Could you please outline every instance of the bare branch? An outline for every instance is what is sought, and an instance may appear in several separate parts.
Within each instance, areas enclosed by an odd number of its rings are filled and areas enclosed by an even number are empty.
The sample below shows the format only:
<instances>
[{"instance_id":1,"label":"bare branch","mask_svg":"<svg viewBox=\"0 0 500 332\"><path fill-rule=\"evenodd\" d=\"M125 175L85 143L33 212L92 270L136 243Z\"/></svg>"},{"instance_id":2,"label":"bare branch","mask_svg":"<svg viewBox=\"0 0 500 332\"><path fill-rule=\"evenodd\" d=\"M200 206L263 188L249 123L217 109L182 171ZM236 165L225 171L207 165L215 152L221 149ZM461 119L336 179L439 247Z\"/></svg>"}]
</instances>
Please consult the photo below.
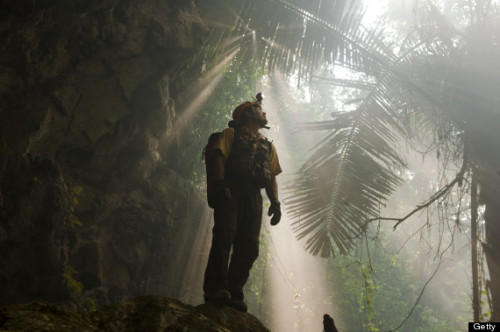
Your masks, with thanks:
<instances>
[{"instance_id":1,"label":"bare branch","mask_svg":"<svg viewBox=\"0 0 500 332\"><path fill-rule=\"evenodd\" d=\"M372 218L367 220L363 227L365 227L371 222L379 220L396 221L396 223L393 227L393 231L403 222L409 218L414 214L419 211L428 207L433 203L448 193L456 184L461 182L467 168L467 163L465 158L461 169L454 179L449 183L445 186L440 189L435 193L425 202L419 205L413 210L403 217L402 218L386 217L378 217Z\"/></svg>"}]
</instances>

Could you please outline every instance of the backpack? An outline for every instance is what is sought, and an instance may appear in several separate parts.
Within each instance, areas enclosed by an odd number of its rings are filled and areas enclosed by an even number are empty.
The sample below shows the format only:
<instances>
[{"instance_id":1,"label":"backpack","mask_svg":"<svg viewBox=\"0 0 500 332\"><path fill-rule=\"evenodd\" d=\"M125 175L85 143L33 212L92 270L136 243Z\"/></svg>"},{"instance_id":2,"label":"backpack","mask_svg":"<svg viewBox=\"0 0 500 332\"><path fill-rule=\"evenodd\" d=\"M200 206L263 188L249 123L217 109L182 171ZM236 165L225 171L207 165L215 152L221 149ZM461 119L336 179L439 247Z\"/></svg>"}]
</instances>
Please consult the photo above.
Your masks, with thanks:
<instances>
[{"instance_id":1,"label":"backpack","mask_svg":"<svg viewBox=\"0 0 500 332\"><path fill-rule=\"evenodd\" d=\"M207 144L203 150L202 154L202 158L205 162L206 176L206 183L207 199L209 207L214 208L214 199L215 183L214 174L215 170L214 159L214 147L218 140L222 132L215 132L210 135Z\"/></svg>"},{"instance_id":2,"label":"backpack","mask_svg":"<svg viewBox=\"0 0 500 332\"><path fill-rule=\"evenodd\" d=\"M202 158L205 162L206 176L206 185L207 199L209 207L214 208L215 204L215 176L214 153L214 148L222 132L215 132L210 135L207 143L202 153ZM255 169L254 171L258 176L258 183L261 188L263 188L270 184L271 176L269 165L266 161L266 154L268 158L271 153L271 147L272 143L265 138L262 144L263 149L259 148L257 149Z\"/></svg>"}]
</instances>

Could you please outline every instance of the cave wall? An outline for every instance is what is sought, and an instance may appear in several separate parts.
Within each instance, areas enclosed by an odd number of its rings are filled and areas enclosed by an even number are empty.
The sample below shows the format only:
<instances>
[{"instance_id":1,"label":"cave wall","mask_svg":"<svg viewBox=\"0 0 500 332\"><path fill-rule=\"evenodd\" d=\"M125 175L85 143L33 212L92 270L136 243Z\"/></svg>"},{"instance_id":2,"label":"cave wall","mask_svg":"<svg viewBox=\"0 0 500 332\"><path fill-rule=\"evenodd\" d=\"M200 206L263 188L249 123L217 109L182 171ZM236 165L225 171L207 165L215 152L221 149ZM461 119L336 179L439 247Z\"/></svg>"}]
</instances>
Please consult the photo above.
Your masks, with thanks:
<instances>
[{"instance_id":1,"label":"cave wall","mask_svg":"<svg viewBox=\"0 0 500 332\"><path fill-rule=\"evenodd\" d=\"M170 165L176 158L175 149L166 149L166 142L175 141L174 120L182 111L183 91L200 75L201 61L197 57L208 31L191 1L132 0L66 1L61 0L23 1L8 1L1 3L0 105L0 305L40 299L77 305L87 298L98 306L141 294L179 295L186 286L181 277L188 268L195 273L191 283L200 283L202 267L191 266L192 244L207 236L211 217L204 200Z\"/></svg>"}]
</instances>

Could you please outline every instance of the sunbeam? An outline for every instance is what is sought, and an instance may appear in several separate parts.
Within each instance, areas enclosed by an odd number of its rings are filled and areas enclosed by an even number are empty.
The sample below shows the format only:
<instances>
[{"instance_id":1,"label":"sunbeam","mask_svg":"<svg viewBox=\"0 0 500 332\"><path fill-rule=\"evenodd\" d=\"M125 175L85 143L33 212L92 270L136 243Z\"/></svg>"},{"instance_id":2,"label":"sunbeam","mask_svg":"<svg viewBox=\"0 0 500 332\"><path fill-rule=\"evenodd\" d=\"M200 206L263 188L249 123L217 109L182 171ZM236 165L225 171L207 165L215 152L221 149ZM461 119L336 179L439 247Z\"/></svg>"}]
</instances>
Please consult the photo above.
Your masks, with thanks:
<instances>
[{"instance_id":1,"label":"sunbeam","mask_svg":"<svg viewBox=\"0 0 500 332\"><path fill-rule=\"evenodd\" d=\"M336 309L331 299L332 293L328 280L324 259L314 257L304 250L304 243L296 239L291 227L291 221L286 215L286 205L285 212L279 227L271 227L265 223L264 231L266 232L272 267L267 276L270 282L271 296L269 300L272 304L273 312L271 326L271 331L321 331L323 315L327 313L335 318ZM270 132L265 134L273 141L277 148L284 173L278 177L279 187L283 188L297 168L291 158L305 141L300 135L291 135L293 129L288 127L285 123L298 123L307 120L307 115L296 111L289 86L278 78L272 78L274 85L278 88L264 93L270 97L265 100L264 107L268 115L269 123L271 127ZM292 119L293 114L301 114L301 118ZM282 101L287 101L285 105ZM280 105L277 101L281 101Z\"/></svg>"},{"instance_id":2,"label":"sunbeam","mask_svg":"<svg viewBox=\"0 0 500 332\"><path fill-rule=\"evenodd\" d=\"M193 117L202 107L207 100L212 94L224 75L224 69L238 53L240 49L239 48L234 50L222 60L213 68L197 83L192 87L192 91L199 91L198 93L191 103L183 110L180 113L176 118L173 127L180 132L187 126Z\"/></svg>"}]
</instances>

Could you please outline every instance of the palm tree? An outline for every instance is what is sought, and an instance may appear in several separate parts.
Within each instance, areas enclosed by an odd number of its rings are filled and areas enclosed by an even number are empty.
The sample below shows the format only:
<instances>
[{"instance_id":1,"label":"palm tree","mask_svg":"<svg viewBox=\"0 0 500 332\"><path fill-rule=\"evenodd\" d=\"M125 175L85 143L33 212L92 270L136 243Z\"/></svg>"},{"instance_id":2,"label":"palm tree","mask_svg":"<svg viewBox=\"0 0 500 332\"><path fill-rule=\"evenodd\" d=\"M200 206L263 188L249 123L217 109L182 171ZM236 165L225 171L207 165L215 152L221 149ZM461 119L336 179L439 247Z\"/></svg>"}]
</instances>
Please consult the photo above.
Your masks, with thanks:
<instances>
[{"instance_id":1,"label":"palm tree","mask_svg":"<svg viewBox=\"0 0 500 332\"><path fill-rule=\"evenodd\" d=\"M296 223L299 237L308 237L307 245L312 254L331 255L337 250L342 253L354 244L354 239L362 232L367 221L379 219L376 205L391 192L398 181L396 167L404 165L391 147L397 137L410 133L408 124L416 125L419 129L436 133L435 145L462 162L455 178L423 204L407 216L393 219L397 221L395 227L416 211L447 195L454 186L461 183L467 170L477 176L481 192L481 202L485 204L486 240L483 244L490 275L489 289L492 301L492 321L500 317L500 247L497 240L500 233L500 210L497 203L500 197L500 148L497 143L500 138L500 103L498 93L500 78L499 16L486 9L492 7L491 2L477 2L475 9L475 15L467 29L460 31L452 27L434 7L428 7L426 38L419 37L412 43L405 46L397 59L381 69L376 77L377 83L355 111L338 115L328 123L309 124L311 128L328 130L326 138L303 168L300 176L292 187L293 195L289 202L300 223ZM325 174L330 174L330 181L325 184Z\"/></svg>"},{"instance_id":2,"label":"palm tree","mask_svg":"<svg viewBox=\"0 0 500 332\"><path fill-rule=\"evenodd\" d=\"M288 189L288 210L296 219L294 225L299 238L306 238L306 249L315 255L326 257L346 252L355 246L355 242L371 220L380 219L378 207L399 184L401 171L406 165L395 145L402 138L411 140L421 129L434 134L433 147L440 153L444 153L457 163L457 176L420 206L406 216L395 219L395 228L415 212L446 196L454 186L461 184L468 174L474 173L480 188L481 203L485 205L486 240L483 245L490 274L489 290L492 298L492 321L500 319L500 243L496 240L500 234L500 152L500 103L498 89L500 85L500 16L494 1L470 1L472 11L465 29L456 28L441 15L438 9L427 2L423 11L425 24L401 43L397 54L383 43L378 32L365 30L360 23L362 12L359 1L240 0L237 7L221 0L225 7L214 7L217 22L227 22L227 27L213 30L212 45L224 46L223 41L236 40L220 50L240 47L239 61L251 60L270 71L278 69L285 73L298 72L302 79L311 80L315 69L322 66L340 65L369 75L370 83L332 80L332 84L342 84L365 89L366 93L354 111L336 113L330 121L305 124L304 129L326 130L325 137L301 169L296 180ZM230 23L222 18L233 18Z\"/></svg>"}]
</instances>

